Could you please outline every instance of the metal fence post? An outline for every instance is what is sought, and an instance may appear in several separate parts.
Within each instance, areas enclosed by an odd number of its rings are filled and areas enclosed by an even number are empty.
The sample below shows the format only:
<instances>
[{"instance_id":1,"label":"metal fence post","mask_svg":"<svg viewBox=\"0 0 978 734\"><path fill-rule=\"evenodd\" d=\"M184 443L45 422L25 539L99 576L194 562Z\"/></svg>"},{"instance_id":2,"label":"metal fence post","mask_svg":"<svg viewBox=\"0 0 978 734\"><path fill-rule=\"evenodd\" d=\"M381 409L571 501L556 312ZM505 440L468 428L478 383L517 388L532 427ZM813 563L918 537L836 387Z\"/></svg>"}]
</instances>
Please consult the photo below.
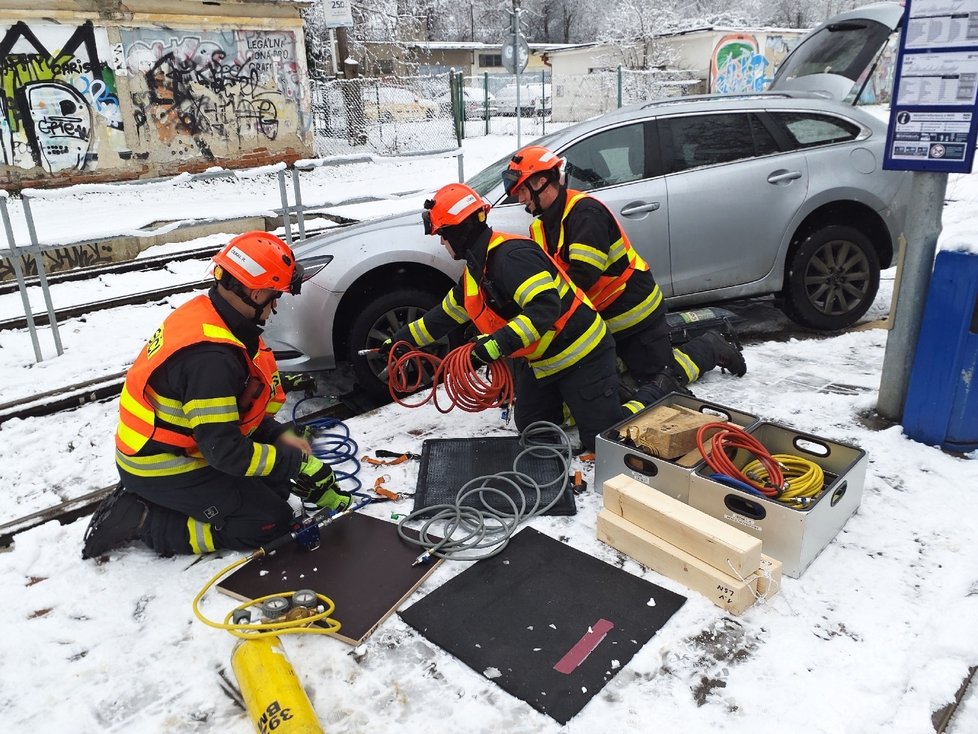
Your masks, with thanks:
<instances>
[{"instance_id":1,"label":"metal fence post","mask_svg":"<svg viewBox=\"0 0 978 734\"><path fill-rule=\"evenodd\" d=\"M304 215L304 210L302 202L300 182L297 169L293 166L292 171L292 178L295 203L295 208L300 242L305 240ZM291 216L290 218L290 229L291 227Z\"/></svg>"},{"instance_id":2,"label":"metal fence post","mask_svg":"<svg viewBox=\"0 0 978 734\"><path fill-rule=\"evenodd\" d=\"M291 248L293 244L291 232L291 213L288 201L287 187L285 181L285 170L278 170L278 177L281 203L282 207L283 224L286 242Z\"/></svg>"},{"instance_id":3,"label":"metal fence post","mask_svg":"<svg viewBox=\"0 0 978 734\"><path fill-rule=\"evenodd\" d=\"M38 241L30 204L30 195L22 191L22 201L30 239L31 243L30 250L35 260L39 282L41 287L58 356L63 355L63 347L61 342L57 320L52 301L43 261L43 256Z\"/></svg>"},{"instance_id":4,"label":"metal fence post","mask_svg":"<svg viewBox=\"0 0 978 734\"><path fill-rule=\"evenodd\" d=\"M488 72L484 72L484 90L485 110L484 114L485 124L485 135L490 135L490 116L489 93L489 77Z\"/></svg>"},{"instance_id":5,"label":"metal fence post","mask_svg":"<svg viewBox=\"0 0 978 734\"><path fill-rule=\"evenodd\" d=\"M545 71L541 69L541 130L542 134L546 134L546 80ZM553 100L551 96L551 110L552 112Z\"/></svg>"},{"instance_id":6,"label":"metal fence post","mask_svg":"<svg viewBox=\"0 0 978 734\"><path fill-rule=\"evenodd\" d=\"M6 191L0 197L0 209L7 238L11 261L20 292L36 361L40 363L43 359L39 344L36 328L27 290L27 286L20 260L20 255L14 239L8 208Z\"/></svg>"}]
</instances>

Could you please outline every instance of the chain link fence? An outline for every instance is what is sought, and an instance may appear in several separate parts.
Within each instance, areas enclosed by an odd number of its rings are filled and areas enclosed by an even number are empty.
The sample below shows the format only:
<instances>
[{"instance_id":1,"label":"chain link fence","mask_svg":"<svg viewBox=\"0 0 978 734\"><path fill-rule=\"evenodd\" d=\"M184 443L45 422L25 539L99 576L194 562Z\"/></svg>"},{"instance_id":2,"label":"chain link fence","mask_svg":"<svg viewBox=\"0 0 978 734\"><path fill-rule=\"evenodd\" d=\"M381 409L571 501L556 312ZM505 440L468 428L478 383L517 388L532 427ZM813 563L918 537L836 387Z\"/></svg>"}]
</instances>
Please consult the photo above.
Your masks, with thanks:
<instances>
[{"instance_id":1,"label":"chain link fence","mask_svg":"<svg viewBox=\"0 0 978 734\"><path fill-rule=\"evenodd\" d=\"M446 150L458 147L449 94L449 73L392 80L377 78L311 80L315 137L314 147L317 157L369 152L383 155L403 155Z\"/></svg>"},{"instance_id":2,"label":"chain link fence","mask_svg":"<svg viewBox=\"0 0 978 734\"><path fill-rule=\"evenodd\" d=\"M447 150L457 147L461 138L516 132L517 124L529 140L546 133L551 124L577 122L624 105L657 98L694 94L704 91L705 82L690 71L640 71L621 69L577 75L562 75L554 85L548 72L529 72L521 75L518 92L514 74L488 74L464 76L450 72L423 77L338 79L312 82L316 156L321 157L368 152L384 155L405 155Z\"/></svg>"}]
</instances>

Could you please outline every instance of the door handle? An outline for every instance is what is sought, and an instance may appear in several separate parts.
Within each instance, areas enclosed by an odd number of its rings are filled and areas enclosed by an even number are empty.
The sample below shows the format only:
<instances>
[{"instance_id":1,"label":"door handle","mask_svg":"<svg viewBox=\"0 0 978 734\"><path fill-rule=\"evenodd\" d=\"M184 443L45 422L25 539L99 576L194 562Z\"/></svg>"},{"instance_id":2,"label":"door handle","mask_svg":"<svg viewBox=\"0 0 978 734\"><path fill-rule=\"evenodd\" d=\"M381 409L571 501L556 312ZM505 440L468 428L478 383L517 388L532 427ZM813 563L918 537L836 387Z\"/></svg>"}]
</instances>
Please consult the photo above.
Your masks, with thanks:
<instances>
[{"instance_id":1,"label":"door handle","mask_svg":"<svg viewBox=\"0 0 978 734\"><path fill-rule=\"evenodd\" d=\"M635 203L627 205L620 210L621 215L626 216L654 211L658 210L660 207L660 202L649 202L645 203Z\"/></svg>"},{"instance_id":2,"label":"door handle","mask_svg":"<svg viewBox=\"0 0 978 734\"><path fill-rule=\"evenodd\" d=\"M770 174L767 178L767 182L774 184L787 183L793 180L800 179L803 174L799 171L789 171L781 170Z\"/></svg>"}]
</instances>

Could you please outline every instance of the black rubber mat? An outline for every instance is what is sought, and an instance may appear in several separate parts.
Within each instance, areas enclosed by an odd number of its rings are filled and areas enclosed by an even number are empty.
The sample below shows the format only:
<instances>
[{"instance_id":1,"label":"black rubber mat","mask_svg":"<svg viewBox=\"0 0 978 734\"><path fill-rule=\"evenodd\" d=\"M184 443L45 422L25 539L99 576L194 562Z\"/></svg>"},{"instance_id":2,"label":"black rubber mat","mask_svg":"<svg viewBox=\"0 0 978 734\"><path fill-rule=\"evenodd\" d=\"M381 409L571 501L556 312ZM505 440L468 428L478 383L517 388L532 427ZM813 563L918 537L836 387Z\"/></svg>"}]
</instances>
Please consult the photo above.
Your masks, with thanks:
<instances>
[{"instance_id":1,"label":"black rubber mat","mask_svg":"<svg viewBox=\"0 0 978 734\"><path fill-rule=\"evenodd\" d=\"M414 511L437 504L454 504L458 492L465 483L474 478L512 470L514 461L521 450L519 437L504 437L447 439L428 439L423 442L421 460L414 502ZM560 481L549 487L543 486L560 478L565 470L561 461L555 457L529 455L520 460L518 469L536 480L542 486L540 506L546 506L561 489ZM466 499L465 505L482 508L484 504L493 509L512 513L512 508L503 497L489 493L473 495ZM545 515L573 515L577 513L573 493L565 491L558 502ZM520 505L518 494L512 486L504 482L492 482L488 485L504 491ZM535 490L528 485L523 491L530 504L536 498Z\"/></svg>"},{"instance_id":2,"label":"black rubber mat","mask_svg":"<svg viewBox=\"0 0 978 734\"><path fill-rule=\"evenodd\" d=\"M529 527L522 528L500 555L478 562L399 614L407 624L509 693L563 724L572 719L681 607L685 598L572 548Z\"/></svg>"}]
</instances>

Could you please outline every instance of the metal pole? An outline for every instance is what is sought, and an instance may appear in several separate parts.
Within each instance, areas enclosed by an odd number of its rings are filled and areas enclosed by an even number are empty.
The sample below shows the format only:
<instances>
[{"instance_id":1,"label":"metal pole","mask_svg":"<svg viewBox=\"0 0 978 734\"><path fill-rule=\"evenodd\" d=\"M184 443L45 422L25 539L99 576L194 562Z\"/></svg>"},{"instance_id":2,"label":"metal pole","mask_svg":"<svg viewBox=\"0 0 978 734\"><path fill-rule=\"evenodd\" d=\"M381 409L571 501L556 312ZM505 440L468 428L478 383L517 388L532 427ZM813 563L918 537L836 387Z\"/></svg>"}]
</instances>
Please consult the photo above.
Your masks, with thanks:
<instances>
[{"instance_id":1,"label":"metal pole","mask_svg":"<svg viewBox=\"0 0 978 734\"><path fill-rule=\"evenodd\" d=\"M8 208L6 191L0 199L0 209L11 255L10 259L19 288L35 356L36 362L41 362L43 359L39 344L36 328L28 295L27 286L20 260L20 255L14 239Z\"/></svg>"},{"instance_id":2,"label":"metal pole","mask_svg":"<svg viewBox=\"0 0 978 734\"><path fill-rule=\"evenodd\" d=\"M299 238L300 242L306 238L304 226L304 213L301 196L301 190L298 172L293 166L292 173L292 178L295 201L295 208L299 233Z\"/></svg>"},{"instance_id":3,"label":"metal pole","mask_svg":"<svg viewBox=\"0 0 978 734\"><path fill-rule=\"evenodd\" d=\"M283 226L287 243L291 248L293 244L291 232L291 213L288 201L287 189L285 182L285 174L284 170L279 170L278 175L281 202L282 206Z\"/></svg>"},{"instance_id":4,"label":"metal pole","mask_svg":"<svg viewBox=\"0 0 978 734\"><path fill-rule=\"evenodd\" d=\"M341 67L338 60L339 51L337 41L336 29L332 26L329 30L330 53L333 69L333 73L335 77L339 76Z\"/></svg>"},{"instance_id":5,"label":"metal pole","mask_svg":"<svg viewBox=\"0 0 978 734\"><path fill-rule=\"evenodd\" d=\"M460 149L457 155L458 175L458 179L460 183L464 182L464 176L463 153Z\"/></svg>"},{"instance_id":6,"label":"metal pole","mask_svg":"<svg viewBox=\"0 0 978 734\"><path fill-rule=\"evenodd\" d=\"M31 250L37 266L37 274L46 306L53 337L58 356L63 355L63 349L58 327L56 315L53 306L43 261L43 256L39 246L30 205L30 198L28 194L22 192L22 201L31 244Z\"/></svg>"},{"instance_id":7,"label":"metal pole","mask_svg":"<svg viewBox=\"0 0 978 734\"><path fill-rule=\"evenodd\" d=\"M513 0L513 42L514 64L516 83L516 110L517 132L517 149L521 148L521 108L520 101L521 67L519 56L520 18L521 9L519 4L520 0Z\"/></svg>"},{"instance_id":8,"label":"metal pole","mask_svg":"<svg viewBox=\"0 0 978 734\"><path fill-rule=\"evenodd\" d=\"M913 172L912 177L911 196L907 219L906 245L903 260L899 267L892 317L892 325L887 339L876 411L885 418L899 422L902 417L908 384L926 299L928 285L933 268L938 238L942 228L941 218L947 181L947 173Z\"/></svg>"},{"instance_id":9,"label":"metal pole","mask_svg":"<svg viewBox=\"0 0 978 734\"><path fill-rule=\"evenodd\" d=\"M485 122L485 135L489 135L490 131L489 93L489 89L488 72L484 72L484 96L485 112L484 116Z\"/></svg>"},{"instance_id":10,"label":"metal pole","mask_svg":"<svg viewBox=\"0 0 978 734\"><path fill-rule=\"evenodd\" d=\"M545 71L541 69L541 134L546 134L546 113L545 115L546 107L546 82ZM551 97L551 109L552 107L553 101Z\"/></svg>"}]
</instances>

